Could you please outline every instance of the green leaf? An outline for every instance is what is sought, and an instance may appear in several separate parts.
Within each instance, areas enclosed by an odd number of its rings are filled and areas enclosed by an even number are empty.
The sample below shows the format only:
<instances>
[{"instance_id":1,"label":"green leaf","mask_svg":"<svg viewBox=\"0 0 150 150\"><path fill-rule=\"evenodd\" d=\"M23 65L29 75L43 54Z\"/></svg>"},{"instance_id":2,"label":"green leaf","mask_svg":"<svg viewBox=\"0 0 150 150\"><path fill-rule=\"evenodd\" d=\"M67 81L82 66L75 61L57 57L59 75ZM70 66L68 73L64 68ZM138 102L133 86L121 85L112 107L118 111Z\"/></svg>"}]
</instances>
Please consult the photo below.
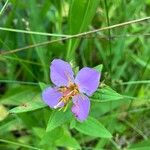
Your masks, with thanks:
<instances>
[{"instance_id":1,"label":"green leaf","mask_svg":"<svg viewBox=\"0 0 150 150\"><path fill-rule=\"evenodd\" d=\"M0 106L0 122L4 120L8 115L8 111L5 106L1 105Z\"/></svg>"},{"instance_id":2,"label":"green leaf","mask_svg":"<svg viewBox=\"0 0 150 150\"><path fill-rule=\"evenodd\" d=\"M67 134L64 134L60 139L56 140L56 145L58 146L67 147L70 148L68 147L75 149L80 149L80 146L76 139Z\"/></svg>"},{"instance_id":3,"label":"green leaf","mask_svg":"<svg viewBox=\"0 0 150 150\"><path fill-rule=\"evenodd\" d=\"M84 134L96 137L107 138L111 138L112 136L110 132L97 120L91 117L90 116L87 120L81 123L80 122L76 123L75 129L82 133L84 133Z\"/></svg>"},{"instance_id":4,"label":"green leaf","mask_svg":"<svg viewBox=\"0 0 150 150\"><path fill-rule=\"evenodd\" d=\"M129 148L126 150L146 150L150 149L150 139L146 139L148 140L143 140L137 143L135 143L131 144Z\"/></svg>"},{"instance_id":5,"label":"green leaf","mask_svg":"<svg viewBox=\"0 0 150 150\"><path fill-rule=\"evenodd\" d=\"M46 107L46 104L42 101L41 96L42 95L39 95L35 96L32 100L31 98L30 102L28 102L20 106L14 108L9 111L11 113L21 113L25 112L32 111L42 108Z\"/></svg>"},{"instance_id":6,"label":"green leaf","mask_svg":"<svg viewBox=\"0 0 150 150\"><path fill-rule=\"evenodd\" d=\"M88 26L89 26L91 22L93 17L94 17L96 11L99 3L99 0L72 0L69 12L69 34L75 34L80 33L86 31ZM70 39L68 43L68 47L67 58L69 58L74 55L73 54L78 45L80 40L78 39Z\"/></svg>"},{"instance_id":7,"label":"green leaf","mask_svg":"<svg viewBox=\"0 0 150 150\"><path fill-rule=\"evenodd\" d=\"M126 150L146 150L150 149L150 146L145 146L143 147L130 148Z\"/></svg>"},{"instance_id":8,"label":"green leaf","mask_svg":"<svg viewBox=\"0 0 150 150\"><path fill-rule=\"evenodd\" d=\"M8 105L20 105L20 104L28 102L28 100L33 98L34 94L35 96L37 92L37 89L33 87L27 86L15 86L17 87L13 87L8 90L2 98L2 100L0 102L1 104Z\"/></svg>"},{"instance_id":9,"label":"green leaf","mask_svg":"<svg viewBox=\"0 0 150 150\"><path fill-rule=\"evenodd\" d=\"M61 128L55 128L55 129L49 132L45 132L44 136L40 139L42 139L40 143L40 145L45 145L46 144L51 145L55 145L55 141L62 137L63 135L63 129Z\"/></svg>"},{"instance_id":10,"label":"green leaf","mask_svg":"<svg viewBox=\"0 0 150 150\"><path fill-rule=\"evenodd\" d=\"M101 73L103 68L103 65L101 64L93 68L95 69L99 72Z\"/></svg>"},{"instance_id":11,"label":"green leaf","mask_svg":"<svg viewBox=\"0 0 150 150\"><path fill-rule=\"evenodd\" d=\"M124 96L121 95L112 89L108 86L105 85L105 86L97 90L91 98L92 99L96 100L97 101L102 101L100 102L107 101L105 102L110 101L119 100L123 98Z\"/></svg>"},{"instance_id":12,"label":"green leaf","mask_svg":"<svg viewBox=\"0 0 150 150\"><path fill-rule=\"evenodd\" d=\"M70 28L69 32L70 34L74 34L79 33L86 30L90 23L93 17L94 16L99 3L99 0L81 0L83 1L79 0L72 0L71 6L69 12L69 30Z\"/></svg>"},{"instance_id":13,"label":"green leaf","mask_svg":"<svg viewBox=\"0 0 150 150\"><path fill-rule=\"evenodd\" d=\"M33 129L32 127L33 133L34 135L42 139L45 133L45 129L43 128L38 127L34 127Z\"/></svg>"},{"instance_id":14,"label":"green leaf","mask_svg":"<svg viewBox=\"0 0 150 150\"><path fill-rule=\"evenodd\" d=\"M36 0L33 0L28 2L29 5L28 5L30 16L29 20L32 27L33 29L38 31L45 32L45 27L43 23L43 18L45 17L40 17L41 11L43 9L39 9L37 5L35 4L37 4ZM42 66L46 67L46 66L48 63L48 58L46 54L47 50L47 49L43 47L44 48L39 47L35 47L35 52L37 55L42 65ZM38 42L38 41L42 41L40 42L47 40L47 37L45 36L35 36L31 35L31 39L34 44ZM48 81L49 79L48 69L43 69L44 75L45 80Z\"/></svg>"},{"instance_id":15,"label":"green leaf","mask_svg":"<svg viewBox=\"0 0 150 150\"><path fill-rule=\"evenodd\" d=\"M70 129L73 129L74 128L76 124L76 120L75 117L73 117L70 123Z\"/></svg>"},{"instance_id":16,"label":"green leaf","mask_svg":"<svg viewBox=\"0 0 150 150\"><path fill-rule=\"evenodd\" d=\"M22 129L22 123L23 125L22 121L19 125L18 122L18 120L10 117L11 118L8 118L4 120L1 122L0 123L0 135L2 135L3 133L3 135L7 133L18 129L18 128L21 129Z\"/></svg>"},{"instance_id":17,"label":"green leaf","mask_svg":"<svg viewBox=\"0 0 150 150\"><path fill-rule=\"evenodd\" d=\"M49 121L48 122L46 131L50 131L54 129L59 126L60 126L71 119L72 115L70 111L71 110L67 110L66 112L59 111L57 110L55 111L54 111L50 117Z\"/></svg>"},{"instance_id":18,"label":"green leaf","mask_svg":"<svg viewBox=\"0 0 150 150\"><path fill-rule=\"evenodd\" d=\"M43 90L47 87L49 86L42 82L39 82L39 87L40 85L41 90Z\"/></svg>"}]
</instances>

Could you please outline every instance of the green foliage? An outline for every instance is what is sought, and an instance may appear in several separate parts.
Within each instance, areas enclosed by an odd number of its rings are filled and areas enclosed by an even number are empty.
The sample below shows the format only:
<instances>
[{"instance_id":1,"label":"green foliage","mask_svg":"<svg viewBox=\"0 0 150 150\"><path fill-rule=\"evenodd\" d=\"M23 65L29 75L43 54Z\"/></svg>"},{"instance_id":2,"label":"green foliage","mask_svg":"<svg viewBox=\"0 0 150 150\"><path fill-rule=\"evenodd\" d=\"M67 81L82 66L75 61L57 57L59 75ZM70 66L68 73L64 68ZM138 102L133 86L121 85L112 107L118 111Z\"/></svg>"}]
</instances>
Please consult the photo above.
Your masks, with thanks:
<instances>
[{"instance_id":1,"label":"green foliage","mask_svg":"<svg viewBox=\"0 0 150 150\"><path fill-rule=\"evenodd\" d=\"M82 133L84 133L84 134L96 137L107 138L111 138L112 136L110 133L100 122L93 118L89 117L87 120L82 123L76 123L75 129Z\"/></svg>"},{"instance_id":2,"label":"green foliage","mask_svg":"<svg viewBox=\"0 0 150 150\"><path fill-rule=\"evenodd\" d=\"M69 15L68 20L69 18L69 34L77 34L87 30L88 27L94 16L96 12L96 8L98 7L99 1L100 0L94 0L96 1L90 0L81 0L83 1L77 0L72 0L70 6ZM68 41L67 50L67 59L70 60L73 58L74 54L75 51L78 45L80 40L78 39L72 39Z\"/></svg>"},{"instance_id":3,"label":"green foliage","mask_svg":"<svg viewBox=\"0 0 150 150\"><path fill-rule=\"evenodd\" d=\"M78 142L77 141L77 140L67 133L66 132L63 136L56 141L56 145L65 147L69 147L75 149L81 149L81 148Z\"/></svg>"},{"instance_id":4,"label":"green foliage","mask_svg":"<svg viewBox=\"0 0 150 150\"><path fill-rule=\"evenodd\" d=\"M69 122L72 116L70 111L66 110L68 111L64 112L56 110L56 111L53 112L50 117L48 122L46 131L50 131L54 129L59 126L63 125L64 123Z\"/></svg>"},{"instance_id":5,"label":"green foliage","mask_svg":"<svg viewBox=\"0 0 150 150\"><path fill-rule=\"evenodd\" d=\"M150 31L149 20L130 24L120 27L113 28L90 34L86 34L89 31L133 20L147 17L150 13L150 0L138 0L134 1L122 0L113 1L87 0L46 0L42 1L34 0L30 1L24 0L19 1L15 0L2 0L0 3L0 15L1 19L0 24L0 150L25 150L29 149L42 150L71 149L95 150L108 149L146 150L150 149L150 123L149 118L150 100L150 82L149 78L150 72L150 40L149 35ZM90 115L86 121L82 122L77 121L71 111L72 104L71 102L66 111L60 110L54 110L48 107L43 101L41 95L42 91L49 86L53 86L49 78L49 67L50 63L54 58L58 58L69 61L73 67L76 74L80 68L87 66L92 67L101 73L101 82L99 88L90 98L91 102ZM83 32L86 33L81 36L79 35L73 38L68 38L70 35L75 35ZM68 37L62 40L62 37Z\"/></svg>"},{"instance_id":6,"label":"green foliage","mask_svg":"<svg viewBox=\"0 0 150 150\"><path fill-rule=\"evenodd\" d=\"M2 100L0 102L2 104L17 105L25 103L29 101L36 95L37 95L37 89L36 91L33 87L23 86L18 86L10 88L7 92L6 92L4 96L2 96Z\"/></svg>"},{"instance_id":7,"label":"green foliage","mask_svg":"<svg viewBox=\"0 0 150 150\"><path fill-rule=\"evenodd\" d=\"M47 87L48 87L45 83L41 82L39 82L39 87L40 85L41 90L43 90Z\"/></svg>"},{"instance_id":8,"label":"green foliage","mask_svg":"<svg viewBox=\"0 0 150 150\"><path fill-rule=\"evenodd\" d=\"M23 106L19 106L14 108L9 111L11 113L21 113L31 111L45 107L46 107L46 104L44 104L41 98L41 95L38 95L33 98L29 100L31 100L31 101L27 103L23 104L21 105Z\"/></svg>"},{"instance_id":9,"label":"green foliage","mask_svg":"<svg viewBox=\"0 0 150 150\"><path fill-rule=\"evenodd\" d=\"M93 68L95 69L99 72L101 73L103 68L103 65L101 64Z\"/></svg>"},{"instance_id":10,"label":"green foliage","mask_svg":"<svg viewBox=\"0 0 150 150\"><path fill-rule=\"evenodd\" d=\"M103 102L104 100L104 102L118 100L125 98L123 96L119 94L108 86L104 85L104 86L101 87L103 88L100 88L96 91L92 97L92 99Z\"/></svg>"}]
</instances>

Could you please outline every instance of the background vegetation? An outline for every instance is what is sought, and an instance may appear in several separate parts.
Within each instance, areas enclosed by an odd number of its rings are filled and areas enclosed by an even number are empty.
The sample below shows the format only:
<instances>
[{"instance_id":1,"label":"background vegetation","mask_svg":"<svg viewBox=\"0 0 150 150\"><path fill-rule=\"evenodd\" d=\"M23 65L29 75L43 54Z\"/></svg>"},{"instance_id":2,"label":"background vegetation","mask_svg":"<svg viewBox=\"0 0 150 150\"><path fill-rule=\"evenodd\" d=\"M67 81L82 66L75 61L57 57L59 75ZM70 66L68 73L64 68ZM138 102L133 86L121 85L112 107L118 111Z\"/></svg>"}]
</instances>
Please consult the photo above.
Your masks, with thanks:
<instances>
[{"instance_id":1,"label":"background vegetation","mask_svg":"<svg viewBox=\"0 0 150 150\"><path fill-rule=\"evenodd\" d=\"M90 34L82 34L72 38L68 35L73 35L125 22L143 18L150 16L150 0L113 0L43 0L1 0L0 3L0 150L15 150L38 149L50 150L61 149L83 149L87 150L114 149L146 150L150 149L150 123L149 119L150 115L149 109L150 109L150 48L150 23L148 19L142 20L136 23L130 23L119 27L111 28ZM98 65L97 69L102 71L101 86L91 99L92 105L89 119L83 123L76 122L70 114L69 108L65 113L58 111L54 111L47 107L45 105L41 99L41 89L50 84L49 73L49 64L55 58L59 58L67 61L71 63L75 70L84 66L94 67Z\"/></svg>"}]
</instances>

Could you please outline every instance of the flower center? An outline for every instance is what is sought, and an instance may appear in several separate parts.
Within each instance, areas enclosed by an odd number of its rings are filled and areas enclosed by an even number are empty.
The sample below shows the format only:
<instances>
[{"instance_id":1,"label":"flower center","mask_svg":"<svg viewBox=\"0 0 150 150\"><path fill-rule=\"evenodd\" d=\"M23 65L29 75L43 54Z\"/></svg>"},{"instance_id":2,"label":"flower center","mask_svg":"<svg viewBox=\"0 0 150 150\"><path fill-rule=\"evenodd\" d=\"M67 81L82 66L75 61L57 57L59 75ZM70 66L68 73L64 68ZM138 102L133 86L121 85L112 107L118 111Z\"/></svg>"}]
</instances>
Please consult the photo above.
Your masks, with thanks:
<instances>
[{"instance_id":1,"label":"flower center","mask_svg":"<svg viewBox=\"0 0 150 150\"><path fill-rule=\"evenodd\" d=\"M70 87L61 87L60 86L59 91L63 93L63 96L60 101L63 101L65 105L70 99L70 98L74 96L79 93L78 86L76 84L72 83L68 86Z\"/></svg>"}]
</instances>

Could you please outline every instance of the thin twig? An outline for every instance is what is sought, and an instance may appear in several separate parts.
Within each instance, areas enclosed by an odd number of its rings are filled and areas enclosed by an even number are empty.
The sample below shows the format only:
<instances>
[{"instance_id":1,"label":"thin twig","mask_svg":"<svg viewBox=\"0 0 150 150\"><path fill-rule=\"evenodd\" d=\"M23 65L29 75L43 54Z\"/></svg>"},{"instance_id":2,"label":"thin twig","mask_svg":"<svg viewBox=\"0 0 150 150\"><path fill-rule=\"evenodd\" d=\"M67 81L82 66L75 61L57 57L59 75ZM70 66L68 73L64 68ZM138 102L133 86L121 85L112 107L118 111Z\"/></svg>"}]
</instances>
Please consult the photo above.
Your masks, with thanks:
<instances>
[{"instance_id":1,"label":"thin twig","mask_svg":"<svg viewBox=\"0 0 150 150\"><path fill-rule=\"evenodd\" d=\"M23 81L9 80L0 80L0 83L14 83L18 84L18 83L22 84L37 85L39 84L35 82ZM123 82L116 85L121 85L136 84L149 84L150 82L150 80L144 80L140 81L135 81ZM133 99L140 98L144 98L142 97L134 97L125 95L121 95L123 96L119 98L121 99L126 98ZM94 100L92 101L96 101L98 100ZM108 101L107 99L105 102Z\"/></svg>"},{"instance_id":2,"label":"thin twig","mask_svg":"<svg viewBox=\"0 0 150 150\"><path fill-rule=\"evenodd\" d=\"M33 82L20 81L10 80L0 80L0 83L7 83L16 84L20 84L31 85L35 85L35 86L39 85L39 83Z\"/></svg>"},{"instance_id":3,"label":"thin twig","mask_svg":"<svg viewBox=\"0 0 150 150\"><path fill-rule=\"evenodd\" d=\"M136 84L150 84L150 80L144 80L140 81L132 81L119 83L116 85L123 85Z\"/></svg>"},{"instance_id":4,"label":"thin twig","mask_svg":"<svg viewBox=\"0 0 150 150\"><path fill-rule=\"evenodd\" d=\"M0 30L12 32L22 33L29 34L39 35L46 36L59 37L70 37L70 35L61 34L57 34L53 33L55 34L51 33L47 33L41 32L31 31L16 29L8 28L0 27Z\"/></svg>"},{"instance_id":5,"label":"thin twig","mask_svg":"<svg viewBox=\"0 0 150 150\"><path fill-rule=\"evenodd\" d=\"M67 37L65 37L58 39L50 41L48 41L36 44L29 45L21 48L16 49L9 51L2 51L0 55L12 54L13 53L18 52L23 50L32 48L40 46L42 46L53 43L66 40L73 38L76 38L88 35L102 31L103 31L116 28L119 27L121 27L135 23L142 22L140 21L145 21L149 19L150 19L150 17L144 17L146 18L138 19L134 20L118 24L102 28L93 30L91 31L81 33L73 35L71 35Z\"/></svg>"},{"instance_id":6,"label":"thin twig","mask_svg":"<svg viewBox=\"0 0 150 150\"><path fill-rule=\"evenodd\" d=\"M42 66L44 68L45 67L47 68L49 67L49 65L45 65L44 67L41 63L35 62L34 61L31 61L23 58L21 59L16 57L18 57L4 56L2 57L2 61L3 59L5 60L5 59L10 59L10 60L19 61L19 62L28 63L28 64L37 65L37 66ZM1 57L0 57L1 58ZM1 59L0 60L1 60Z\"/></svg>"},{"instance_id":7,"label":"thin twig","mask_svg":"<svg viewBox=\"0 0 150 150\"><path fill-rule=\"evenodd\" d=\"M24 50L37 47L39 46L43 46L49 44L61 41L61 40L68 39L66 38L60 38L62 39L51 40L53 41L48 41L36 44L29 45L24 47L12 50L8 51L2 51L0 54L1 55L5 55L14 53Z\"/></svg>"},{"instance_id":8,"label":"thin twig","mask_svg":"<svg viewBox=\"0 0 150 150\"><path fill-rule=\"evenodd\" d=\"M1 16L3 12L7 5L9 1L10 0L7 0L2 8L0 12L0 14Z\"/></svg>"},{"instance_id":9,"label":"thin twig","mask_svg":"<svg viewBox=\"0 0 150 150\"><path fill-rule=\"evenodd\" d=\"M112 98L104 100L98 100L98 98L91 98L91 102L92 101L100 103L110 102L114 101L118 101L123 99L130 100L135 100L140 99L141 100L145 100L149 101L150 99L150 97L135 97L126 95L122 95L122 96L119 97L121 98Z\"/></svg>"}]
</instances>

